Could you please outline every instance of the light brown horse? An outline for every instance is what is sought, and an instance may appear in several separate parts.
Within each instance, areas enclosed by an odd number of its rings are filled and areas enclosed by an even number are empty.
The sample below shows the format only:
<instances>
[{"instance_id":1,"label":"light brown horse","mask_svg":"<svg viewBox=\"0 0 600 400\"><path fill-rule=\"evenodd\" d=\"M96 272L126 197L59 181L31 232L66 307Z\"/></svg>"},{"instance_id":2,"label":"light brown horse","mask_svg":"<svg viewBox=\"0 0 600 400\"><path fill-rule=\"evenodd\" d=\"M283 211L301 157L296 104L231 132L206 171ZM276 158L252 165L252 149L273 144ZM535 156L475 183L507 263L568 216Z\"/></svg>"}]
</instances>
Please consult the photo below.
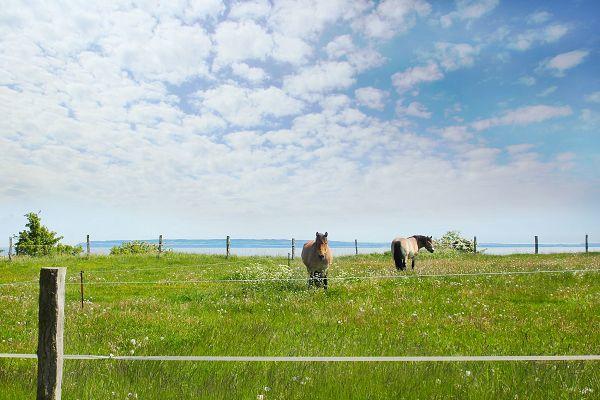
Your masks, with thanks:
<instances>
[{"instance_id":1,"label":"light brown horse","mask_svg":"<svg viewBox=\"0 0 600 400\"><path fill-rule=\"evenodd\" d=\"M393 240L391 244L391 251L397 270L405 270L407 266L407 262L409 258L412 260L412 270L414 270L415 264L415 259L420 249L424 247L432 254L434 251L433 240L431 236L415 235L408 238L404 238L398 237Z\"/></svg>"},{"instance_id":2,"label":"light brown horse","mask_svg":"<svg viewBox=\"0 0 600 400\"><path fill-rule=\"evenodd\" d=\"M308 284L309 288L313 284L318 287L322 284L325 290L328 286L327 275L327 271L332 262L333 256L331 250L328 245L327 232L323 234L318 233L317 231L315 240L311 240L304 244L302 251L302 260L306 267L309 274Z\"/></svg>"}]
</instances>

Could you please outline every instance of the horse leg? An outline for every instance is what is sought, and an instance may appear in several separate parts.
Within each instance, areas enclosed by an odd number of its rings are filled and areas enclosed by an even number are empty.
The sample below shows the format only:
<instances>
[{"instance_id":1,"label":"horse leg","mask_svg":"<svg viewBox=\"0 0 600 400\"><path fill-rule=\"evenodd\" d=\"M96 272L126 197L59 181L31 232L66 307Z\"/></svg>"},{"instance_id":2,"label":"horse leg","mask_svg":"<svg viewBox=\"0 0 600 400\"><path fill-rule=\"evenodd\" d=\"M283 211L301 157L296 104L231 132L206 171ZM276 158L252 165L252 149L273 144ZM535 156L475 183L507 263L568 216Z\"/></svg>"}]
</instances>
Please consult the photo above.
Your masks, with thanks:
<instances>
[{"instance_id":1,"label":"horse leg","mask_svg":"<svg viewBox=\"0 0 600 400\"><path fill-rule=\"evenodd\" d=\"M413 258L412 261L412 269L414 272L415 264L415 258Z\"/></svg>"},{"instance_id":2,"label":"horse leg","mask_svg":"<svg viewBox=\"0 0 600 400\"><path fill-rule=\"evenodd\" d=\"M324 289L327 290L328 288L328 282L327 275L325 272L324 277L323 283L324 285Z\"/></svg>"},{"instance_id":3,"label":"horse leg","mask_svg":"<svg viewBox=\"0 0 600 400\"><path fill-rule=\"evenodd\" d=\"M403 258L403 263L402 270L406 270L407 268L407 262L408 258L407 256Z\"/></svg>"},{"instance_id":4,"label":"horse leg","mask_svg":"<svg viewBox=\"0 0 600 400\"><path fill-rule=\"evenodd\" d=\"M314 273L312 272L310 272L310 277L308 278L307 285L310 290L311 285L312 287L314 277Z\"/></svg>"}]
</instances>

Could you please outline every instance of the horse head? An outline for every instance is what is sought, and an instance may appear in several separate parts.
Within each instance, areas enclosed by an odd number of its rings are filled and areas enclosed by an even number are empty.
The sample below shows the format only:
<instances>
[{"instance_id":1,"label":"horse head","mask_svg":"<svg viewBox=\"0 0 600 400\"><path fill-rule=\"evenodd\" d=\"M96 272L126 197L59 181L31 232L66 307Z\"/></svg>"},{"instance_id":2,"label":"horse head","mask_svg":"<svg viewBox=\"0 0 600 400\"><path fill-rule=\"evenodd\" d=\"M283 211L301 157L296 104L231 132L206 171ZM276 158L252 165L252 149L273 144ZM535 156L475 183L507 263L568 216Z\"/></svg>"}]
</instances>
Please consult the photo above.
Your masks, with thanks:
<instances>
[{"instance_id":1,"label":"horse head","mask_svg":"<svg viewBox=\"0 0 600 400\"><path fill-rule=\"evenodd\" d=\"M431 253L435 252L434 251L434 247L433 240L431 236L426 236L423 244L426 249Z\"/></svg>"},{"instance_id":2,"label":"horse head","mask_svg":"<svg viewBox=\"0 0 600 400\"><path fill-rule=\"evenodd\" d=\"M316 238L315 242L317 253L319 259L324 260L326 256L329 249L328 248L328 238L327 240L328 233L326 232L322 234L318 232L316 234Z\"/></svg>"}]
</instances>

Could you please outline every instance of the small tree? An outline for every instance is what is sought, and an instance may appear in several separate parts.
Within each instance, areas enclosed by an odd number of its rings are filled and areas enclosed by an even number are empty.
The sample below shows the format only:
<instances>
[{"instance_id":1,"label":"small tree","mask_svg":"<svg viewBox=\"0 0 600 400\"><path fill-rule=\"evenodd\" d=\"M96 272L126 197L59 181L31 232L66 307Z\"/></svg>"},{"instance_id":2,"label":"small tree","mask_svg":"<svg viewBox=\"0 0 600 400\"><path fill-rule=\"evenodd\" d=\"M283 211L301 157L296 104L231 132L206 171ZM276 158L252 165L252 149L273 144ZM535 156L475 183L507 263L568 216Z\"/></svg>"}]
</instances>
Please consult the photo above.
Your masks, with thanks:
<instances>
[{"instance_id":1,"label":"small tree","mask_svg":"<svg viewBox=\"0 0 600 400\"><path fill-rule=\"evenodd\" d=\"M471 240L461 237L459 231L449 231L440 238L436 240L436 245L439 247L458 251L463 252L474 252L474 244Z\"/></svg>"},{"instance_id":2,"label":"small tree","mask_svg":"<svg viewBox=\"0 0 600 400\"><path fill-rule=\"evenodd\" d=\"M25 215L28 221L26 225L26 229L19 233L15 248L17 255L42 256L46 256L56 254L68 254L75 255L81 253L83 249L81 246L72 246L58 243L64 238L61 236L57 236L56 232L51 231L46 227L41 224L41 220L39 214L31 212Z\"/></svg>"}]
</instances>

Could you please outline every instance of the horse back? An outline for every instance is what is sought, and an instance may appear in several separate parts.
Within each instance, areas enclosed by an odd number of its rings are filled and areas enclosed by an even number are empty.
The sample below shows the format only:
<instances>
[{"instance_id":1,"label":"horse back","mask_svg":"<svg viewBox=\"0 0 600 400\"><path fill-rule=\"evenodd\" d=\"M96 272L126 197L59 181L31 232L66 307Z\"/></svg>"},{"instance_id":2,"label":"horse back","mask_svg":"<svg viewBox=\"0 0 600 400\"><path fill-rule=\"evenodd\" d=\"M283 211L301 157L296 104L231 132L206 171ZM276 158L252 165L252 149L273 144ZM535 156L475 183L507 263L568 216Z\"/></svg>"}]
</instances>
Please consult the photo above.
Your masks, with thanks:
<instances>
[{"instance_id":1,"label":"horse back","mask_svg":"<svg viewBox=\"0 0 600 400\"><path fill-rule=\"evenodd\" d=\"M415 238L409 238L398 237L393 239L391 247L392 255L393 257L397 251L401 251L403 257L409 257L411 258L418 253L418 246Z\"/></svg>"}]
</instances>

